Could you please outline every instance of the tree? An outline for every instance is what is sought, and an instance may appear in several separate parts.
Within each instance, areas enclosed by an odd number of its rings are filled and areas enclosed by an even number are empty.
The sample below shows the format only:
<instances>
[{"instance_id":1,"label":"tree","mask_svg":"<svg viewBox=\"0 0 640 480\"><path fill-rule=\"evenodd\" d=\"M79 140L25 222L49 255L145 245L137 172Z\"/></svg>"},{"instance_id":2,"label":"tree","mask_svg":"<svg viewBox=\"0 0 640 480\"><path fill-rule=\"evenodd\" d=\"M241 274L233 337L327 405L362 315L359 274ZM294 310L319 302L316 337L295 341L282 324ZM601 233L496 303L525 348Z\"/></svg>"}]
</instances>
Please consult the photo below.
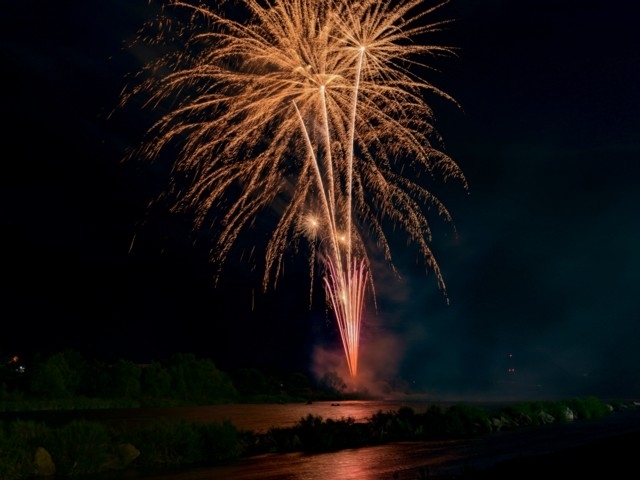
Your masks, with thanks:
<instances>
[{"instance_id":1,"label":"tree","mask_svg":"<svg viewBox=\"0 0 640 480\"><path fill-rule=\"evenodd\" d=\"M342 394L347 388L347 386L343 379L334 371L330 371L325 373L319 382L320 389L328 393L333 394Z\"/></svg>"},{"instance_id":2,"label":"tree","mask_svg":"<svg viewBox=\"0 0 640 480\"><path fill-rule=\"evenodd\" d=\"M232 379L233 383L239 394L246 396L265 394L270 394L271 390L269 387L267 379L261 371L255 368L242 368L233 373Z\"/></svg>"},{"instance_id":3,"label":"tree","mask_svg":"<svg viewBox=\"0 0 640 480\"><path fill-rule=\"evenodd\" d=\"M149 397L158 398L166 398L170 396L171 392L171 375L169 372L160 362L155 361L143 368L141 374L141 384L142 394Z\"/></svg>"},{"instance_id":4,"label":"tree","mask_svg":"<svg viewBox=\"0 0 640 480\"><path fill-rule=\"evenodd\" d=\"M49 398L68 398L77 394L87 365L83 357L77 352L73 350L66 350L61 352L55 353L44 359L37 357L31 369L32 370L29 379L29 388L31 392L37 396Z\"/></svg>"},{"instance_id":5,"label":"tree","mask_svg":"<svg viewBox=\"0 0 640 480\"><path fill-rule=\"evenodd\" d=\"M194 354L175 354L169 361L169 370L171 377L173 391L177 394L179 399L200 403L217 403L231 401L237 399L238 393L227 374L217 369L212 361L208 359L198 359Z\"/></svg>"},{"instance_id":6,"label":"tree","mask_svg":"<svg viewBox=\"0 0 640 480\"><path fill-rule=\"evenodd\" d=\"M285 385L285 389L288 394L292 396L299 397L307 397L311 395L311 391L309 378L305 374L298 372L293 372L288 378Z\"/></svg>"},{"instance_id":7,"label":"tree","mask_svg":"<svg viewBox=\"0 0 640 480\"><path fill-rule=\"evenodd\" d=\"M120 398L127 398L132 399L139 398L141 393L141 367L131 361L120 359L111 368L111 372L112 396Z\"/></svg>"}]
</instances>

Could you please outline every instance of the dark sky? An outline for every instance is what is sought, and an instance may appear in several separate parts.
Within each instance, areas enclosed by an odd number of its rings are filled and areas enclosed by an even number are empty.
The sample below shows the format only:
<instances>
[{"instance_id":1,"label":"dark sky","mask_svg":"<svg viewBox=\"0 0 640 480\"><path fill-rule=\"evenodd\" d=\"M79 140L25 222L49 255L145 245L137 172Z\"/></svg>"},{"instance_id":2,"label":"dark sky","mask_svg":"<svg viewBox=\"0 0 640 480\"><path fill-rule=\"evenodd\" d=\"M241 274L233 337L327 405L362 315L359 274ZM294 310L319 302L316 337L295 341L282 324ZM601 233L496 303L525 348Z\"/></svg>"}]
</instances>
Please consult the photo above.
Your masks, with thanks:
<instances>
[{"instance_id":1,"label":"dark sky","mask_svg":"<svg viewBox=\"0 0 640 480\"><path fill-rule=\"evenodd\" d=\"M435 224L433 249L445 277L450 305L437 289L433 276L399 253L400 279L378 272L378 311L369 306L362 333L362 377L406 382L438 395L490 394L514 390L544 397L585 392L613 396L640 395L640 228L638 175L640 155L640 39L630 0L452 0L445 10L458 20L449 32L448 43L460 47L460 58L444 62L433 82L456 98L464 109L437 103L436 117L448 151L468 176L469 192L449 183L439 192L454 217L456 235L450 226ZM3 170L0 179L3 266L1 355L73 348L98 359L161 360L176 352L192 352L211 359L221 368L261 366L319 371L341 360L336 328L318 287L309 309L309 276L294 260L275 291L262 294L256 277L239 257L233 260L221 284L214 289L206 236L193 232L189 220L146 205L167 181L160 168L120 162L128 149L137 145L151 113L120 112L110 117L128 76L154 53L124 48L153 10L147 0L47 1L7 1L1 17Z\"/></svg>"}]
</instances>

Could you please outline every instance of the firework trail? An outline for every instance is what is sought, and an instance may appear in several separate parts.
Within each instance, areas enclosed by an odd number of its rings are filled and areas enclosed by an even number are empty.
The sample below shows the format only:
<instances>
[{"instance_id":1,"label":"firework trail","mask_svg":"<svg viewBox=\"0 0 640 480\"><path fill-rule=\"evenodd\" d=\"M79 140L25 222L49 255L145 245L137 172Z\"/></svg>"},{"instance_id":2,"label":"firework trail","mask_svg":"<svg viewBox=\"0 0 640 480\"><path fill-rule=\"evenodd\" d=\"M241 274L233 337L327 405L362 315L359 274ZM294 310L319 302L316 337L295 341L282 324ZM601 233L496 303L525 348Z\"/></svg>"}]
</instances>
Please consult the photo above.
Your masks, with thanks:
<instances>
[{"instance_id":1,"label":"firework trail","mask_svg":"<svg viewBox=\"0 0 640 480\"><path fill-rule=\"evenodd\" d=\"M437 139L431 107L422 99L426 91L456 101L412 71L429 69L424 59L455 54L450 47L418 44L413 38L441 30L448 21L428 23L424 19L444 3L425 8L423 0L238 0L237 5L247 10L247 18L240 21L224 14L224 1L215 8L183 1L169 1L146 40L155 45L177 40L179 47L142 69L141 81L123 95L123 104L143 94L148 105L162 112L135 156L156 160L166 151L174 153L175 210L195 212L196 227L216 226L212 260L222 266L235 241L259 213L276 204L285 206L266 246L263 288L275 282L282 271L285 250L304 241L309 245L311 276L316 262L322 269L327 296L338 323L350 373L356 375L360 330L366 286L375 299L369 252L372 243L393 269L391 250L385 231L400 225L436 276L439 287L444 291L444 280L429 245L432 233L425 213L430 207L449 222L451 217L444 205L416 179L423 174L466 180L456 163L432 142Z\"/></svg>"}]
</instances>

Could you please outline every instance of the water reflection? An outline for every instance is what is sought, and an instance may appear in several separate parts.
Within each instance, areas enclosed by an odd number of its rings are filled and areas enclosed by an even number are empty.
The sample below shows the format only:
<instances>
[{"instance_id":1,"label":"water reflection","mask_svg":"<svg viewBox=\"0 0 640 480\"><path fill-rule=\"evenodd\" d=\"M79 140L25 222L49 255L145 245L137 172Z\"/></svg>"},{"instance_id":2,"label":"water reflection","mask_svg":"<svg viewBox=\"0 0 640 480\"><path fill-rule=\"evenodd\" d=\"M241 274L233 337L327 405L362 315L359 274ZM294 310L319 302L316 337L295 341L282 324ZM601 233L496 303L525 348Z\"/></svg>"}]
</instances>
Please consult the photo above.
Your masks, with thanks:
<instances>
[{"instance_id":1,"label":"water reflection","mask_svg":"<svg viewBox=\"0 0 640 480\"><path fill-rule=\"evenodd\" d=\"M274 427L286 428L291 427L309 415L336 420L350 418L357 422L366 422L379 411L386 412L395 411L404 406L410 407L417 413L423 413L434 402L414 401L406 402L394 400L382 401L350 401L337 403L327 402L315 402L311 404L300 403L296 404L237 404L188 407L125 409L82 411L50 412L45 413L49 421L60 415L60 421L79 418L115 424L124 423L129 425L142 424L160 419L181 419L208 423L230 421L240 430L251 430L257 432L265 432ZM28 412L23 417L33 419L37 413Z\"/></svg>"},{"instance_id":2,"label":"water reflection","mask_svg":"<svg viewBox=\"0 0 640 480\"><path fill-rule=\"evenodd\" d=\"M337 403L327 402L317 402L309 404L245 405L241 404L229 405L218 405L207 407L199 407L197 412L191 412L196 415L190 419L209 421L220 421L229 420L240 429L252 430L258 432L265 432L272 427L291 427L309 415L336 420L344 418L351 418L357 422L366 422L374 415L380 411L385 412L396 411L403 406L410 406L417 414L425 411L430 404L426 402L401 402L389 400L391 401L350 401Z\"/></svg>"},{"instance_id":3,"label":"water reflection","mask_svg":"<svg viewBox=\"0 0 640 480\"><path fill-rule=\"evenodd\" d=\"M310 454L296 453L263 455L241 460L231 466L211 467L175 472L163 472L151 474L138 474L128 479L180 480L325 480L329 479L352 480L415 479L419 471L437 467L441 474L444 470L444 465L467 452L468 445L463 442L406 442L402 443L355 449L344 450L337 452L318 454Z\"/></svg>"}]
</instances>

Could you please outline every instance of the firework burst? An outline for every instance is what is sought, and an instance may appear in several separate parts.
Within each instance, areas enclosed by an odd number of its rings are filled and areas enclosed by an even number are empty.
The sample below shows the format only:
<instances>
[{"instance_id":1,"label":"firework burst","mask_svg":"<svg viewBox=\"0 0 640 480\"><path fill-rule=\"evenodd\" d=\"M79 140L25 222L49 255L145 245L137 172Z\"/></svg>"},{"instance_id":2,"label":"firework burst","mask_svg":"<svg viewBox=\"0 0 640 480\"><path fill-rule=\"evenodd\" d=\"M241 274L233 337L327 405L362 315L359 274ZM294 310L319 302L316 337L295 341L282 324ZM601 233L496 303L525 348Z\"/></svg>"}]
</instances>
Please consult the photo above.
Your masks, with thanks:
<instances>
[{"instance_id":1,"label":"firework burst","mask_svg":"<svg viewBox=\"0 0 640 480\"><path fill-rule=\"evenodd\" d=\"M216 226L212 258L221 267L235 242L258 214L275 204L284 205L265 249L264 289L282 273L284 253L290 246L308 242L312 275L315 263L321 265L328 301L336 317L351 375L356 375L360 329L366 286L375 299L368 244L374 244L393 269L391 250L385 226L401 226L435 275L440 288L444 290L444 280L429 245L432 236L425 210L432 207L449 222L451 217L444 205L416 179L423 172L466 181L457 164L434 144L433 112L422 96L427 92L456 101L414 72L428 69L426 59L455 54L450 47L420 44L413 39L441 30L448 21L428 23L429 15L443 4L427 7L424 0L237 0L249 15L242 22L222 13L222 9L180 1L169 1L148 41L164 44L167 39L179 40L179 47L145 67L142 81L123 95L123 103L140 94L146 95L146 103L162 112L136 156L155 160L165 151L176 153L172 168L177 178L190 178L190 183L176 182L175 210L195 212L196 227Z\"/></svg>"}]
</instances>

